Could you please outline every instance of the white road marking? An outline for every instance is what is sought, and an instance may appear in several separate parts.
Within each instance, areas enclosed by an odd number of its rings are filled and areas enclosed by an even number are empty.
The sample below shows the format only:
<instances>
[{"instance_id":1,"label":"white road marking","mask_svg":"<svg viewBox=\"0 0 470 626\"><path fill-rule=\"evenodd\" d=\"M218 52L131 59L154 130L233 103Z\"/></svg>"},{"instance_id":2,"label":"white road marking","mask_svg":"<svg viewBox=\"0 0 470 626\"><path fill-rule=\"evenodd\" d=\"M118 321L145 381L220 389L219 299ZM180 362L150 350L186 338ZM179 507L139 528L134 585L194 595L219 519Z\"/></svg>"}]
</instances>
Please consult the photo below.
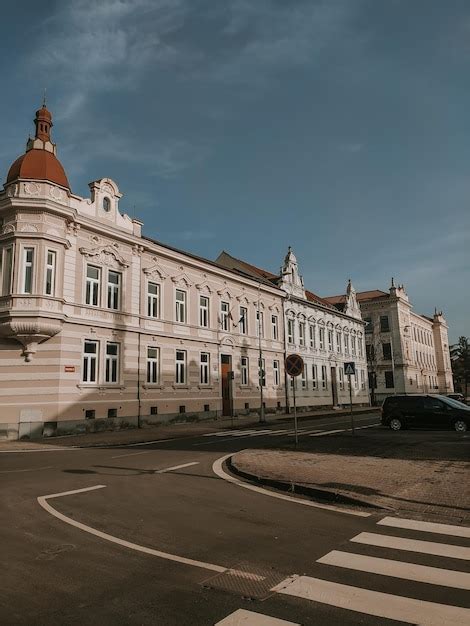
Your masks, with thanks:
<instances>
[{"instance_id":1,"label":"white road marking","mask_svg":"<svg viewBox=\"0 0 470 626\"><path fill-rule=\"evenodd\" d=\"M302 576L285 580L271 590L275 592L374 616L425 626L467 626L470 622L470 609L424 601L360 588L309 577Z\"/></svg>"},{"instance_id":2,"label":"white road marking","mask_svg":"<svg viewBox=\"0 0 470 626\"><path fill-rule=\"evenodd\" d=\"M310 435L314 433L316 433L323 432L321 431L317 429L318 430L309 430L305 431L301 430L298 431L298 435ZM289 432L287 436L291 437L295 436L295 431L293 432Z\"/></svg>"},{"instance_id":3,"label":"white road marking","mask_svg":"<svg viewBox=\"0 0 470 626\"><path fill-rule=\"evenodd\" d=\"M364 532L349 540L353 542L381 547L441 556L463 560L470 560L470 548L466 547L433 542L410 539Z\"/></svg>"},{"instance_id":4,"label":"white road marking","mask_svg":"<svg viewBox=\"0 0 470 626\"><path fill-rule=\"evenodd\" d=\"M20 453L44 452L70 451L74 450L75 451L83 449L79 447L64 447L62 448L39 448L35 449L13 450L0 450L0 454L11 453L19 454Z\"/></svg>"},{"instance_id":5,"label":"white road marking","mask_svg":"<svg viewBox=\"0 0 470 626\"><path fill-rule=\"evenodd\" d=\"M37 497L38 504L50 514L63 522L90 534L105 540L136 551L160 558L221 573L233 573L238 576L246 573L229 568L188 558L157 550L129 542L81 523L59 512L50 505L47 500L91 491L101 489L107 487L104 485L96 485L91 487Z\"/></svg>"},{"instance_id":6,"label":"white road marking","mask_svg":"<svg viewBox=\"0 0 470 626\"><path fill-rule=\"evenodd\" d=\"M262 614L242 609L239 609L214 625L217 626L300 626L299 624L284 620L267 616Z\"/></svg>"},{"instance_id":7,"label":"white road marking","mask_svg":"<svg viewBox=\"0 0 470 626\"><path fill-rule=\"evenodd\" d=\"M41 470L50 469L54 467L52 466L44 466L46 467L32 468L25 469L5 470L1 470L0 473L1 474L15 473L26 472L37 471Z\"/></svg>"},{"instance_id":8,"label":"white road marking","mask_svg":"<svg viewBox=\"0 0 470 626\"><path fill-rule=\"evenodd\" d=\"M470 590L470 573L425 566L409 563L333 550L316 561L320 563L360 571L414 581L466 590Z\"/></svg>"},{"instance_id":9,"label":"white road marking","mask_svg":"<svg viewBox=\"0 0 470 626\"><path fill-rule=\"evenodd\" d=\"M377 524L393 527L437 534L442 534L459 537L470 538L470 527L452 525L419 521L410 519L402 518L386 517L377 522Z\"/></svg>"},{"instance_id":10,"label":"white road marking","mask_svg":"<svg viewBox=\"0 0 470 626\"><path fill-rule=\"evenodd\" d=\"M360 517L370 517L370 513L346 509L341 508L333 505L322 504L294 497L288 496L265 489L261 487L244 482L226 473L223 468L223 463L234 454L230 453L216 460L213 464L212 469L214 473L222 479L244 488L260 494L310 507L323 509L327 510Z\"/></svg>"},{"instance_id":11,"label":"white road marking","mask_svg":"<svg viewBox=\"0 0 470 626\"><path fill-rule=\"evenodd\" d=\"M160 470L157 470L156 473L164 473L184 468L192 466L199 464L199 462L190 462L188 463L187 463L171 467Z\"/></svg>"},{"instance_id":12,"label":"white road marking","mask_svg":"<svg viewBox=\"0 0 470 626\"><path fill-rule=\"evenodd\" d=\"M141 451L143 452L131 453L123 454L115 456L112 456L111 459L116 459L126 457L139 455L151 453L153 451Z\"/></svg>"},{"instance_id":13,"label":"white road marking","mask_svg":"<svg viewBox=\"0 0 470 626\"><path fill-rule=\"evenodd\" d=\"M322 431L316 434L312 434L310 435L311 437L322 436L326 435L339 433L344 432L347 430L345 429L336 429L338 430Z\"/></svg>"}]
</instances>

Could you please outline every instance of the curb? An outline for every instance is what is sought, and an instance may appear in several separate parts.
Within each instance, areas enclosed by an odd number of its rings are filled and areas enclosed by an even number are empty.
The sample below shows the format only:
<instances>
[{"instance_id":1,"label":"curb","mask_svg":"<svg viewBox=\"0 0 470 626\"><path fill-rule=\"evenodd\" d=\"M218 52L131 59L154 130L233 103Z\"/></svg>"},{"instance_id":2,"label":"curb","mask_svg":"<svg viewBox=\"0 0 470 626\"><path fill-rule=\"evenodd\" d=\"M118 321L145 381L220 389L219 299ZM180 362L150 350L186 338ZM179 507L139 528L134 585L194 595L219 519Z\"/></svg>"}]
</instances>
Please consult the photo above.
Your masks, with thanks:
<instances>
[{"instance_id":1,"label":"curb","mask_svg":"<svg viewBox=\"0 0 470 626\"><path fill-rule=\"evenodd\" d=\"M303 484L260 477L242 470L232 463L232 456L225 461L228 469L234 474L252 483L273 488L285 492L307 496L315 500L319 500L330 503L350 505L373 509L378 511L383 510L393 511L394 509L374 504L370 502L343 495L342 493L308 486Z\"/></svg>"}]
</instances>

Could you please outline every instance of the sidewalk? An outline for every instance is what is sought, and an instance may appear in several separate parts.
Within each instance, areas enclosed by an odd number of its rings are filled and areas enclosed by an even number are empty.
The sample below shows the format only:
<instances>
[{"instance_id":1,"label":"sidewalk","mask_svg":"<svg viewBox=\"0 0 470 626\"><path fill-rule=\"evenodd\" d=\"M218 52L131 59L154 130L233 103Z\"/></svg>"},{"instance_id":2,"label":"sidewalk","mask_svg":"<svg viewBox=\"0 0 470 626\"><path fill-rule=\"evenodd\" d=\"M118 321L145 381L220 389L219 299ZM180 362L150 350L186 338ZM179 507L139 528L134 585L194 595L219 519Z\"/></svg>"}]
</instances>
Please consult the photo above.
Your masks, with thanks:
<instances>
[{"instance_id":1,"label":"sidewalk","mask_svg":"<svg viewBox=\"0 0 470 626\"><path fill-rule=\"evenodd\" d=\"M231 468L245 478L283 489L296 490L308 494L312 497L346 503L350 502L392 510L404 515L423 516L427 519L440 519L448 523L470 523L470 437L459 435L450 431L408 431L393 433L386 428L356 431L354 438L349 432L321 437L302 437L297 452L292 443L275 450L261 449L238 452L230 460Z\"/></svg>"},{"instance_id":2,"label":"sidewalk","mask_svg":"<svg viewBox=\"0 0 470 626\"><path fill-rule=\"evenodd\" d=\"M257 416L241 416L233 418L221 418L191 422L182 422L149 426L142 429L130 429L56 437L26 441L10 441L6 440L0 441L0 451L37 449L44 447L82 447L122 445L148 442L160 439L166 439L198 436L207 433L233 428L262 428L280 422L293 422L293 414L267 414L266 423L261 425ZM329 408L316 411L301 413L298 417L299 421L309 419L331 418L345 415L349 415L349 409L333 410ZM380 410L375 407L358 407L353 409L355 415L359 414L376 413Z\"/></svg>"}]
</instances>

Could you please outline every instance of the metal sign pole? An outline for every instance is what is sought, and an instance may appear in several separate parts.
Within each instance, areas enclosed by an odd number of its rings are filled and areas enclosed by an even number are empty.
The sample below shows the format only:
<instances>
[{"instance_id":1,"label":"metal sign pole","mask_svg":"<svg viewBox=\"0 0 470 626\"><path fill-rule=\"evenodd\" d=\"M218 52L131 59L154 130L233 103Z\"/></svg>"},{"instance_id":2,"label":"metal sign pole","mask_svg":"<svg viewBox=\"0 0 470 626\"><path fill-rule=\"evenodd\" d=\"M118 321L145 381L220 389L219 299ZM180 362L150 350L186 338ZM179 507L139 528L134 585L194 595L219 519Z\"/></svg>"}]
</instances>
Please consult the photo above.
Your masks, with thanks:
<instances>
[{"instance_id":1,"label":"metal sign pole","mask_svg":"<svg viewBox=\"0 0 470 626\"><path fill-rule=\"evenodd\" d=\"M352 435L355 435L354 426L353 405L352 400L352 389L351 374L348 374L349 389L350 403L350 409L351 427Z\"/></svg>"},{"instance_id":2,"label":"metal sign pole","mask_svg":"<svg viewBox=\"0 0 470 626\"><path fill-rule=\"evenodd\" d=\"M292 382L293 394L293 398L294 418L295 440L295 446L297 449L298 443L298 434L297 419L296 404L296 400L295 385L294 376L291 377Z\"/></svg>"}]
</instances>

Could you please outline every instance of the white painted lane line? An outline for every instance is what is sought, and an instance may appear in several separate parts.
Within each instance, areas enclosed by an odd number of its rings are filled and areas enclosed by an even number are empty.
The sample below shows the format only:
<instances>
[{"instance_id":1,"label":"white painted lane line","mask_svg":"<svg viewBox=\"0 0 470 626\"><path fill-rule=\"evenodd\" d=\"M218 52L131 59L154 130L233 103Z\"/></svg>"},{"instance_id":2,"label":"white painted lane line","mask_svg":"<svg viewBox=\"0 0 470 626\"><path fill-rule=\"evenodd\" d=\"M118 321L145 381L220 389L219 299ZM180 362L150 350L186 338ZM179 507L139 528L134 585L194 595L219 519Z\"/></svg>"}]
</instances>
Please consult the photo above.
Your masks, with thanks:
<instances>
[{"instance_id":1,"label":"white painted lane line","mask_svg":"<svg viewBox=\"0 0 470 626\"><path fill-rule=\"evenodd\" d=\"M13 450L0 450L1 455L2 454L10 453L15 454L27 453L40 452L47 452L70 451L75 451L83 449L79 447L65 447L63 448L41 448L35 449Z\"/></svg>"},{"instance_id":2,"label":"white painted lane line","mask_svg":"<svg viewBox=\"0 0 470 626\"><path fill-rule=\"evenodd\" d=\"M352 542L381 547L434 555L464 560L470 560L470 548L440 543L403 538L377 534L373 533L364 532L349 540Z\"/></svg>"},{"instance_id":3,"label":"white painted lane line","mask_svg":"<svg viewBox=\"0 0 470 626\"><path fill-rule=\"evenodd\" d=\"M319 563L360 571L431 584L466 590L470 590L470 573L425 566L386 559L366 556L334 550L318 560Z\"/></svg>"},{"instance_id":4,"label":"white painted lane line","mask_svg":"<svg viewBox=\"0 0 470 626\"><path fill-rule=\"evenodd\" d=\"M301 435L310 435L315 433L319 433L323 431L318 430L313 430L305 431L299 430L298 433L299 437ZM290 437L295 436L295 432L290 432L286 435Z\"/></svg>"},{"instance_id":5,"label":"white painted lane line","mask_svg":"<svg viewBox=\"0 0 470 626\"><path fill-rule=\"evenodd\" d=\"M249 611L243 609L239 609L222 620L216 623L215 626L300 626L299 624L284 620L267 616L262 614Z\"/></svg>"},{"instance_id":6,"label":"white painted lane line","mask_svg":"<svg viewBox=\"0 0 470 626\"><path fill-rule=\"evenodd\" d=\"M29 472L36 471L44 470L53 468L53 466L43 466L45 467L33 468L24 469L6 470L2 470L1 469L0 474L19 473Z\"/></svg>"},{"instance_id":7,"label":"white painted lane line","mask_svg":"<svg viewBox=\"0 0 470 626\"><path fill-rule=\"evenodd\" d=\"M402 518L386 517L376 523L379 525L383 525L393 527L432 533L437 534L442 534L459 537L470 538L470 527L452 525L419 521L410 519Z\"/></svg>"},{"instance_id":8,"label":"white painted lane line","mask_svg":"<svg viewBox=\"0 0 470 626\"><path fill-rule=\"evenodd\" d=\"M123 454L115 456L112 456L111 459L116 459L125 457L134 456L151 453L153 451L143 451L141 452L131 453Z\"/></svg>"},{"instance_id":9,"label":"white painted lane line","mask_svg":"<svg viewBox=\"0 0 470 626\"><path fill-rule=\"evenodd\" d=\"M156 473L164 473L174 471L180 469L181 469L199 464L199 462L191 462L187 463L171 467L160 470L157 470Z\"/></svg>"},{"instance_id":10,"label":"white painted lane line","mask_svg":"<svg viewBox=\"0 0 470 626\"><path fill-rule=\"evenodd\" d=\"M470 622L470 610L458 607L408 598L336 583L305 576L285 580L275 587L271 591L361 613L403 622L425 626L467 626Z\"/></svg>"},{"instance_id":11,"label":"white painted lane line","mask_svg":"<svg viewBox=\"0 0 470 626\"><path fill-rule=\"evenodd\" d=\"M344 432L347 430L345 429L336 429L338 430L322 431L316 434L312 434L310 435L311 437L322 436L326 435L339 433Z\"/></svg>"},{"instance_id":12,"label":"white painted lane line","mask_svg":"<svg viewBox=\"0 0 470 626\"><path fill-rule=\"evenodd\" d=\"M225 472L223 468L223 463L234 454L230 453L216 460L213 464L212 469L214 473L222 479L240 487L253 491L257 493L289 502L311 507L323 509L359 517L368 517L372 514L369 513L341 508L333 505L322 504L277 493L242 481Z\"/></svg>"},{"instance_id":13,"label":"white painted lane line","mask_svg":"<svg viewBox=\"0 0 470 626\"><path fill-rule=\"evenodd\" d=\"M43 496L37 498L39 505L50 514L65 523L100 538L119 545L136 551L172 561L213 571L221 573L229 572L238 575L247 573L235 570L217 565L183 557L153 549L130 542L121 539L88 526L64 515L52 507L47 501L49 499L82 493L99 489L105 488L105 485L96 485L91 487Z\"/></svg>"}]
</instances>

